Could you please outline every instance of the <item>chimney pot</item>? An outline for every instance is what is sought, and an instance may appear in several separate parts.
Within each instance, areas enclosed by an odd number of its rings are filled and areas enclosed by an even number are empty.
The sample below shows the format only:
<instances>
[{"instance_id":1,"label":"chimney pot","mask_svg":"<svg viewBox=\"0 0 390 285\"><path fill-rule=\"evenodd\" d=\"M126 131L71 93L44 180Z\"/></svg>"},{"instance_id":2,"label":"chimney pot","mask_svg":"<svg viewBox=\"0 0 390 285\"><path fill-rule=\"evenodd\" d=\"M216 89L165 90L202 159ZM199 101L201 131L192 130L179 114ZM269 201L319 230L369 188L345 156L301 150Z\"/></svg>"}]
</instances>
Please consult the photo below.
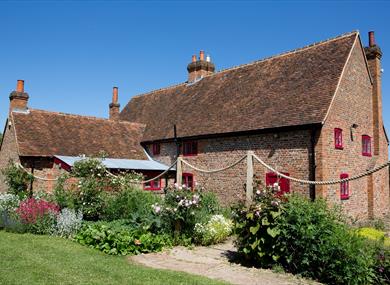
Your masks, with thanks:
<instances>
[{"instance_id":1,"label":"chimney pot","mask_svg":"<svg viewBox=\"0 0 390 285\"><path fill-rule=\"evenodd\" d=\"M200 61L204 61L204 52L202 49L200 52Z\"/></svg>"},{"instance_id":2,"label":"chimney pot","mask_svg":"<svg viewBox=\"0 0 390 285\"><path fill-rule=\"evenodd\" d=\"M23 93L24 91L24 80L17 80L17 84L16 91L20 93Z\"/></svg>"},{"instance_id":3,"label":"chimney pot","mask_svg":"<svg viewBox=\"0 0 390 285\"><path fill-rule=\"evenodd\" d=\"M192 55L192 62L196 62L197 61L196 56L197 55Z\"/></svg>"},{"instance_id":4,"label":"chimney pot","mask_svg":"<svg viewBox=\"0 0 390 285\"><path fill-rule=\"evenodd\" d=\"M374 31L369 31L368 35L369 37L369 46L372 47L376 45L375 42L375 38Z\"/></svg>"},{"instance_id":5,"label":"chimney pot","mask_svg":"<svg viewBox=\"0 0 390 285\"><path fill-rule=\"evenodd\" d=\"M112 103L117 104L118 102L118 87L113 87L113 90Z\"/></svg>"}]
</instances>

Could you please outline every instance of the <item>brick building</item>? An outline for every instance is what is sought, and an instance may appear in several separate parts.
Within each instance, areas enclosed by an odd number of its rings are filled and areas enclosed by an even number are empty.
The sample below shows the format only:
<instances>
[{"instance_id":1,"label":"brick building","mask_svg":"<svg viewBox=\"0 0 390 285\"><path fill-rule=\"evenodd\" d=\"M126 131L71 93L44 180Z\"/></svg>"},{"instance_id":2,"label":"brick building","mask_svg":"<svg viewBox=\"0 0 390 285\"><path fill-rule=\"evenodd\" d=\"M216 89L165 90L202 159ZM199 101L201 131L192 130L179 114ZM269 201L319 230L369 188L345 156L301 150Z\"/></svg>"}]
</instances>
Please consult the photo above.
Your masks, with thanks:
<instances>
[{"instance_id":1,"label":"brick building","mask_svg":"<svg viewBox=\"0 0 390 285\"><path fill-rule=\"evenodd\" d=\"M99 156L103 152L107 157L107 162L114 162L117 166L110 167L111 171L132 170L143 173L146 177L155 176L165 170L166 166L155 162L150 158L140 144L145 125L118 120L119 111L118 96L118 90L114 86L113 93L113 101L110 105L110 119L106 119L38 110L29 108L28 103L29 96L24 90L24 80L18 80L17 87L10 95L10 108L9 115L4 128L3 139L0 145L0 170L6 168L10 160L20 164L35 175L48 179L53 179L59 176L63 171L69 171L74 161L78 160L80 155L89 156ZM55 185L55 181L47 181L36 179L30 187L33 191L40 190L51 191ZM0 173L0 192L4 192L7 187L4 181L4 177ZM153 189L151 184L145 186Z\"/></svg>"},{"instance_id":2,"label":"brick building","mask_svg":"<svg viewBox=\"0 0 390 285\"><path fill-rule=\"evenodd\" d=\"M139 130L140 134L132 138L139 141L133 144L134 148L143 147L153 159L169 165L180 155L192 164L205 169L213 169L230 164L250 150L280 171L297 178L313 180L326 180L344 178L364 172L388 160L388 141L382 119L381 71L380 62L382 54L380 48L376 45L373 32L369 32L369 46L364 48L358 31L347 34L276 56L216 72L214 64L201 51L199 59L194 55L188 67L188 80L184 83L133 97L121 112L115 96L110 106L110 120L95 119L96 125L114 122L118 126L122 124ZM389 175L386 168L376 173L358 180L330 186L307 186L280 179L282 191L301 192L313 197L323 197L336 204L341 204L347 214L362 219L380 217L389 212ZM210 175L198 172L184 166L183 182L190 186L197 182L216 193L225 204L245 198L246 165L242 162L234 168ZM1 156L16 157L17 153L9 150L21 142L15 142L15 137L8 134L16 131L12 127L5 134L0 152ZM255 164L255 173L263 184L273 184L277 177L259 164ZM15 120L23 115L13 111L8 121L17 128ZM17 107L24 102L24 93L18 92L18 101L11 100ZM25 133L26 141L32 134L22 129L16 133ZM89 140L87 144L98 144L97 140ZM67 140L58 141L59 149ZM46 142L42 142L41 148L46 149ZM76 155L59 153L56 149L58 155ZM0 165L5 159L0 158Z\"/></svg>"},{"instance_id":3,"label":"brick building","mask_svg":"<svg viewBox=\"0 0 390 285\"><path fill-rule=\"evenodd\" d=\"M177 142L186 160L203 169L215 169L233 162L250 150L270 164L291 176L303 179L320 180L338 179L361 173L388 160L388 143L382 119L380 58L382 54L374 39L374 34L370 33L369 47L364 48L358 32L353 32L283 54L217 72L209 57L205 59L203 52L188 65L188 81L178 85L133 97L120 114L120 119L146 124L142 144L154 158L167 164L171 163L177 155ZM347 213L358 218L364 218L385 215L389 206L389 178L386 169L370 176L340 185L311 187L281 180L283 191L299 191L315 197L324 197L337 204L342 204ZM196 181L213 191L225 202L232 202L243 198L246 166L242 163L230 170L211 175L197 172L185 167L184 181ZM264 184L274 183L276 177L259 164L255 164L255 172ZM177 141L174 138L174 125L176 125Z\"/></svg>"}]
</instances>

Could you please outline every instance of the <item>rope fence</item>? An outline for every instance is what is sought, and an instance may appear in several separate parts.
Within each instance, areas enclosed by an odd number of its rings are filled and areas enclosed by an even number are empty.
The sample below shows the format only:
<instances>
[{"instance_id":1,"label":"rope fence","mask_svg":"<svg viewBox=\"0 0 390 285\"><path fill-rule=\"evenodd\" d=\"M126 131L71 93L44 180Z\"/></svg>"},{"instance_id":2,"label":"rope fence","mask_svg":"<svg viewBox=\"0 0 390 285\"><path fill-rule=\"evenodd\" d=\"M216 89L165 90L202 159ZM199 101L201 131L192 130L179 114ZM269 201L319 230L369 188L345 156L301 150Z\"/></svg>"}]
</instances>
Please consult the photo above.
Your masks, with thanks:
<instances>
[{"instance_id":1,"label":"rope fence","mask_svg":"<svg viewBox=\"0 0 390 285\"><path fill-rule=\"evenodd\" d=\"M390 160L364 172L344 179L335 179L323 181L314 181L296 178L291 176L286 175L279 171L277 167L273 167L266 163L252 151L248 151L247 154L227 166L221 168L208 170L209 169L203 169L193 165L181 157L179 157L164 171L158 175L150 179L142 181L133 181L136 183L145 184L160 178L163 176L176 165L176 181L180 186L182 183L182 173L183 175L182 164L183 164L199 172L207 174L211 174L225 171L229 169L233 168L246 159L247 168L246 173L246 193L247 201L250 202L253 196L253 178L254 174L253 165L255 160L262 165L262 166L276 174L279 178L281 177L297 183L313 185L331 185L338 184L359 179L372 174L385 168L390 165ZM15 165L36 179L46 181L57 181L59 177L55 178L47 178L35 175L30 172L19 163ZM117 178L121 177L106 170L106 172L109 176Z\"/></svg>"},{"instance_id":2,"label":"rope fence","mask_svg":"<svg viewBox=\"0 0 390 285\"><path fill-rule=\"evenodd\" d=\"M245 155L238 160L232 164L225 167L213 170L207 170L201 169L192 165L188 162L182 159L181 158L181 162L182 162L189 167L195 170L203 173L207 173L210 174L224 171L234 167L241 162L248 156L246 155Z\"/></svg>"}]
</instances>

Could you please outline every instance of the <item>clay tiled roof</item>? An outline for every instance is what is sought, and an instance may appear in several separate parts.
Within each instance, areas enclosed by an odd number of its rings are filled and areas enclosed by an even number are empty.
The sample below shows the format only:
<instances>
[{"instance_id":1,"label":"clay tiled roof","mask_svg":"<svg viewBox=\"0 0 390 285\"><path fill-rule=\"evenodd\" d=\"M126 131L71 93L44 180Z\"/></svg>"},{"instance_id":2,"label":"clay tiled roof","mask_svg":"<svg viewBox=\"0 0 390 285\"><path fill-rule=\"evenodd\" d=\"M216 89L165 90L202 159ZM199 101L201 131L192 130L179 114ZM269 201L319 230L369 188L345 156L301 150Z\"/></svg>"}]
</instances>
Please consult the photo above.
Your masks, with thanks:
<instances>
[{"instance_id":1,"label":"clay tiled roof","mask_svg":"<svg viewBox=\"0 0 390 285\"><path fill-rule=\"evenodd\" d=\"M141 124L125 122L121 122L99 118L67 114L30 109L27 113L17 112L12 112L12 120L15 128L18 147L20 156L50 156L57 155L76 156L83 154L89 156L98 155L102 150L111 158L148 159L139 143L140 142L145 126Z\"/></svg>"},{"instance_id":2,"label":"clay tiled roof","mask_svg":"<svg viewBox=\"0 0 390 285\"><path fill-rule=\"evenodd\" d=\"M146 124L143 141L148 141L173 138L173 124L177 124L177 133L179 137L184 137L257 130L270 128L322 123L325 117L330 105L343 69L358 33L353 32L348 34L277 56L218 72L192 84L183 83L169 88L158 90L142 95L133 97L121 113L121 119Z\"/></svg>"}]
</instances>

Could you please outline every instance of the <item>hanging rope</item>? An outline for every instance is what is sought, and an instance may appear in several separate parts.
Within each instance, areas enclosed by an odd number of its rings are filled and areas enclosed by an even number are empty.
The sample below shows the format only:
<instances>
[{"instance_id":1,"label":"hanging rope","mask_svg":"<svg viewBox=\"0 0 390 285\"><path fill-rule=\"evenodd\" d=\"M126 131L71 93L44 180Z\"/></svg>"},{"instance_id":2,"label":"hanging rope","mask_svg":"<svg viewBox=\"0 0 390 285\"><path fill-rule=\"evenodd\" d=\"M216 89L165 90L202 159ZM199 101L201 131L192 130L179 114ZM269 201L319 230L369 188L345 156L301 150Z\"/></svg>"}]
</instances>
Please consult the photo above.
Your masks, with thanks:
<instances>
[{"instance_id":1,"label":"hanging rope","mask_svg":"<svg viewBox=\"0 0 390 285\"><path fill-rule=\"evenodd\" d=\"M181 160L182 162L191 168L197 171L205 173L215 173L227 170L228 169L232 168L238 164L242 161L248 156L246 155L244 156L232 164L228 166L219 169L211 170L206 170L198 168L192 165L186 161L182 159Z\"/></svg>"},{"instance_id":2,"label":"hanging rope","mask_svg":"<svg viewBox=\"0 0 390 285\"><path fill-rule=\"evenodd\" d=\"M35 175L34 174L30 172L26 169L19 163L16 163L17 168L18 167L36 179L46 181L57 181L58 179L59 178L55 178L51 179L42 177Z\"/></svg>"},{"instance_id":3,"label":"hanging rope","mask_svg":"<svg viewBox=\"0 0 390 285\"><path fill-rule=\"evenodd\" d=\"M253 157L261 164L268 169L275 173L279 176L290 180L296 182L304 184L325 185L339 184L341 183L359 179L363 177L374 173L384 168L389 166L390 162L389 161L363 173L346 178L342 179L335 180L321 181L314 181L299 179L283 174L267 164L254 154L253 153Z\"/></svg>"}]
</instances>

